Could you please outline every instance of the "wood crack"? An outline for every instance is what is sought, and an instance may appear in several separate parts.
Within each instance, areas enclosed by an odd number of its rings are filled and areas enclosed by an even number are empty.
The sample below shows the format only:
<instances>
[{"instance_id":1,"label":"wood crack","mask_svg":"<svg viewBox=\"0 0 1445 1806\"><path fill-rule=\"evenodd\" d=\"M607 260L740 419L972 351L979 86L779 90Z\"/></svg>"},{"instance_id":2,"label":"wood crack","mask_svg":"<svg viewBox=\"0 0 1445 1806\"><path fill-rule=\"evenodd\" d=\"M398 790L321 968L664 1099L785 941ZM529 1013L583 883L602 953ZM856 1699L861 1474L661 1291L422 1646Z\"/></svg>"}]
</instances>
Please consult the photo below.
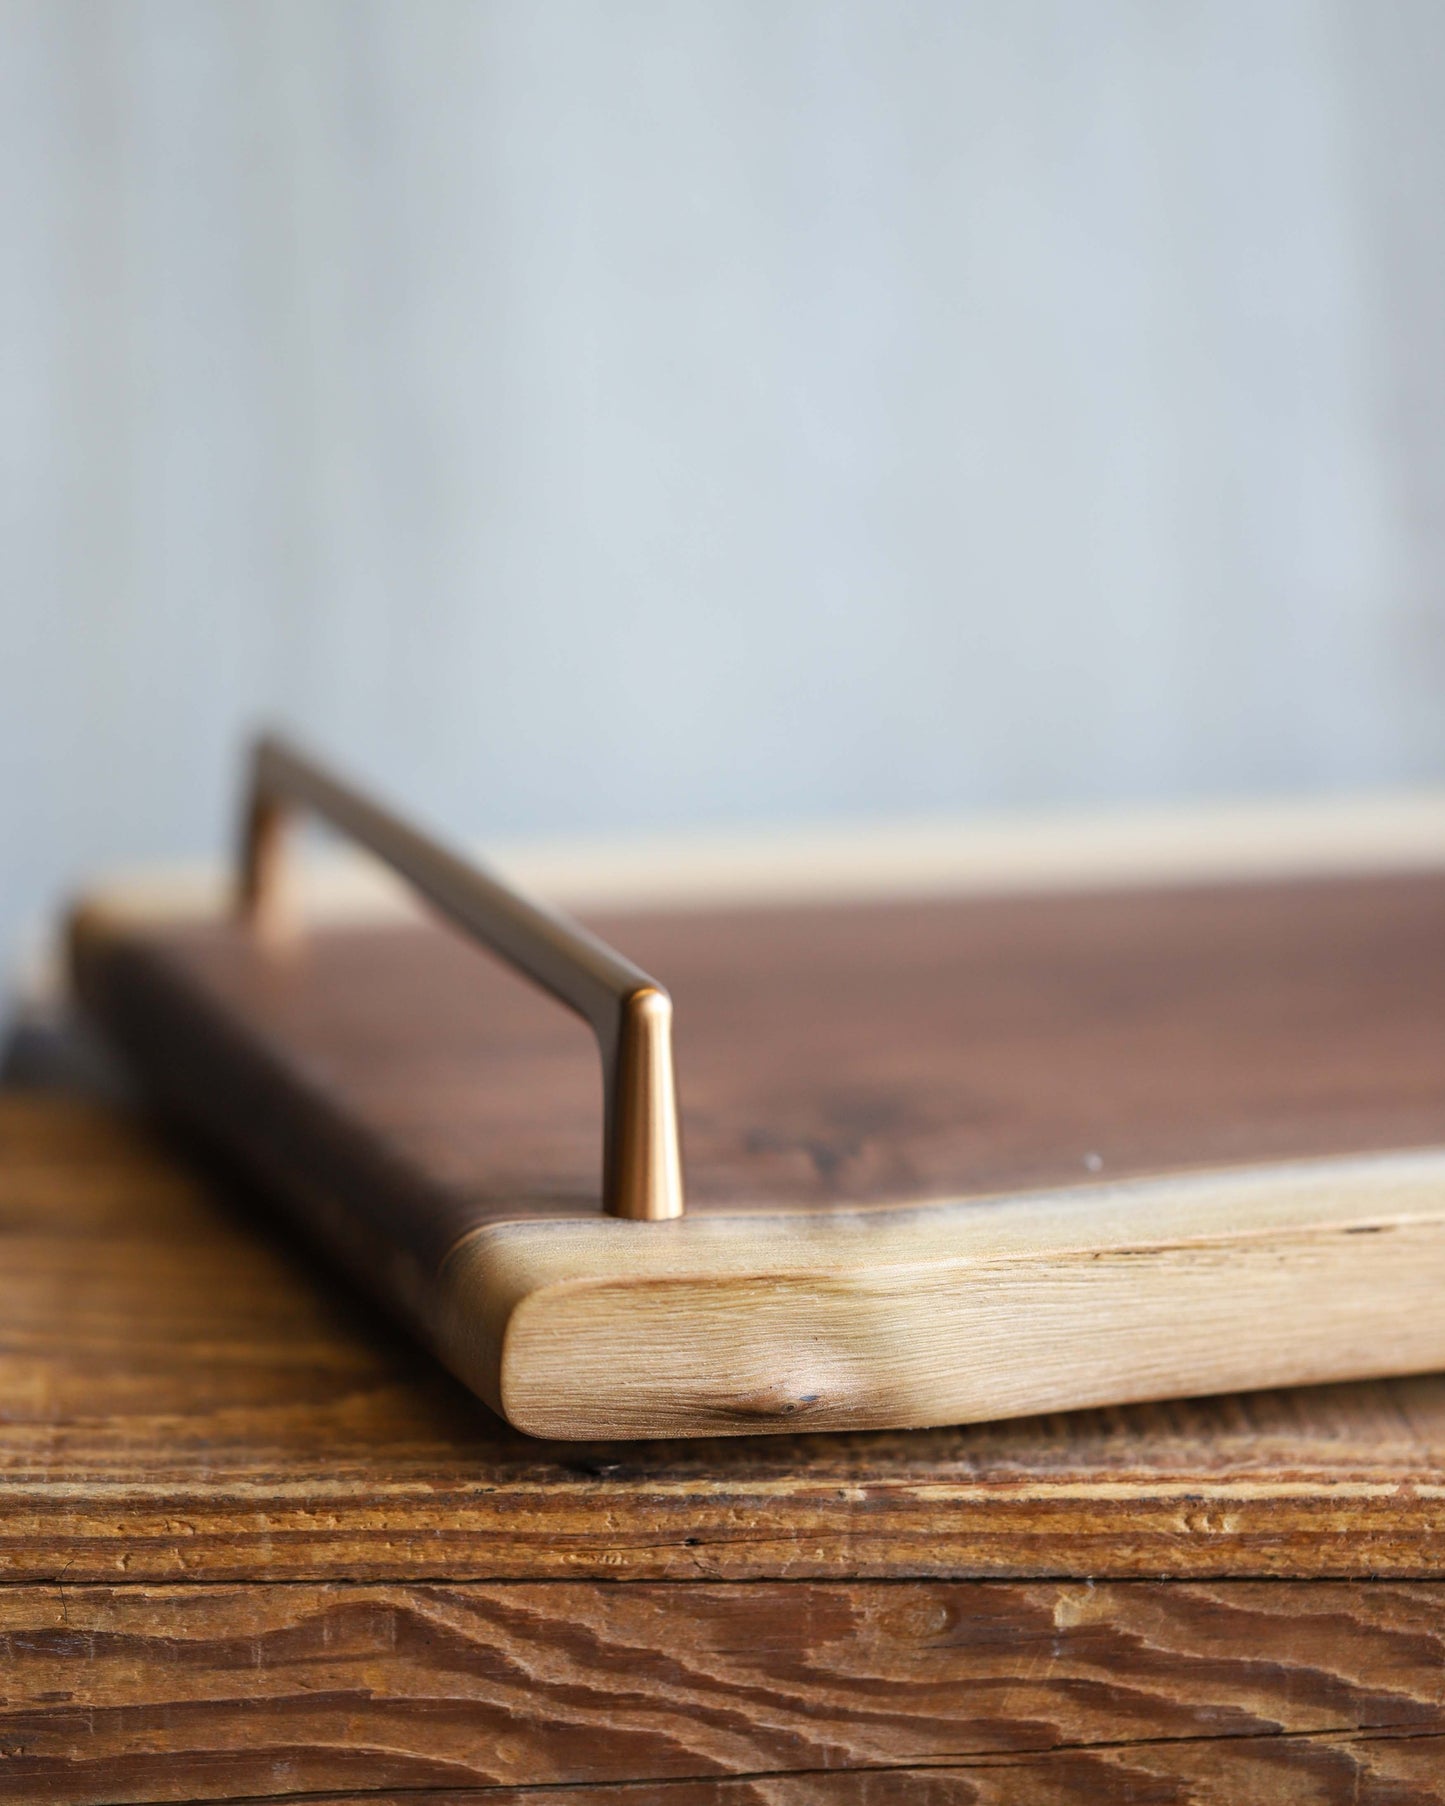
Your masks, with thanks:
<instances>
[{"instance_id":1,"label":"wood crack","mask_svg":"<svg viewBox=\"0 0 1445 1806\"><path fill-rule=\"evenodd\" d=\"M947 1753L925 1759L909 1758L901 1761L637 1776L601 1782L594 1780L446 1785L391 1786L224 1796L224 1806L328 1806L329 1802L402 1799L447 1801L500 1796L564 1796L583 1790L618 1796L635 1789L736 1786L773 1781L785 1782L873 1775L942 1775L979 1769L1027 1766L1048 1758L1076 1754L1091 1755L1262 1743L1299 1743L1399 1741L1424 1742L1445 1740L1445 1730L1431 1731L1403 1725L1361 1729L1347 1724L1293 1732L1285 1730L1232 1733L1208 1736L1065 1742L1016 1751ZM175 1806L172 1797L130 1802L125 1806Z\"/></svg>"}]
</instances>

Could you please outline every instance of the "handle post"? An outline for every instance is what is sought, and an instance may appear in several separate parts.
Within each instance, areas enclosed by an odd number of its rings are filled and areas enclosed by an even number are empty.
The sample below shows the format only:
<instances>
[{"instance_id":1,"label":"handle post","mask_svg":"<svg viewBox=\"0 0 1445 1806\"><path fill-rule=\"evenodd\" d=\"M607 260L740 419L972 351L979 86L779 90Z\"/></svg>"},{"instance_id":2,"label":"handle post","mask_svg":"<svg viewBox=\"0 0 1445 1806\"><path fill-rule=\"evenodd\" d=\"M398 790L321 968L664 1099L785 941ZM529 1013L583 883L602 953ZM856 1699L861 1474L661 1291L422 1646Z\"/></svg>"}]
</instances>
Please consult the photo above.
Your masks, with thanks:
<instances>
[{"instance_id":1,"label":"handle post","mask_svg":"<svg viewBox=\"0 0 1445 1806\"><path fill-rule=\"evenodd\" d=\"M299 809L307 809L387 863L446 919L585 1019L593 1029L601 1058L604 1094L603 1208L614 1217L653 1221L681 1217L685 1207L671 1030L672 1002L664 987L569 917L527 897L497 876L417 830L282 740L266 734L254 744L243 824L238 894L239 911L263 943L274 947L294 939L299 930L287 892L286 829Z\"/></svg>"}]
</instances>

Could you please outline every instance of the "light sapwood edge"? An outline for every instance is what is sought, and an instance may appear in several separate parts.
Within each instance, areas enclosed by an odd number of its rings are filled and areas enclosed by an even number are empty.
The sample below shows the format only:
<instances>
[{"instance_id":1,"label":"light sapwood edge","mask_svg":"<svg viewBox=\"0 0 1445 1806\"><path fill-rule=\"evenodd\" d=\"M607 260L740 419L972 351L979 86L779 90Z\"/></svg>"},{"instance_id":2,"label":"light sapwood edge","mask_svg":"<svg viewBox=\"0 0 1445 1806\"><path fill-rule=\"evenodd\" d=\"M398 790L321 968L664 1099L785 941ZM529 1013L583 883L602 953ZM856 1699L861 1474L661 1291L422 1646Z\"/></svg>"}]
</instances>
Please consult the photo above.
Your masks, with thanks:
<instances>
[{"instance_id":1,"label":"light sapwood edge","mask_svg":"<svg viewBox=\"0 0 1445 1806\"><path fill-rule=\"evenodd\" d=\"M432 1322L440 1352L457 1373L522 1431L562 1439L917 1427L1180 1396L1421 1372L1445 1365L1445 1149L1214 1172L995 1199L811 1215L700 1216L658 1228L598 1220L500 1224L477 1231L454 1248L440 1274Z\"/></svg>"},{"instance_id":2,"label":"light sapwood edge","mask_svg":"<svg viewBox=\"0 0 1445 1806\"><path fill-rule=\"evenodd\" d=\"M487 862L529 889L568 907L623 910L930 896L1438 869L1445 867L1445 791L1369 797L894 823L503 844L491 846ZM91 885L87 896L120 921L153 923L227 914L233 900L232 874L219 864L195 863L118 872ZM405 887L361 855L340 851L298 860L297 889L309 917L322 923L414 918L418 910Z\"/></svg>"},{"instance_id":3,"label":"light sapwood edge","mask_svg":"<svg viewBox=\"0 0 1445 1806\"><path fill-rule=\"evenodd\" d=\"M1352 798L921 822L502 844L491 847L488 861L515 882L567 909L619 911L919 898L1440 870L1445 864L1445 792L1427 791ZM234 902L233 874L216 861L121 870L88 884L74 908L118 930L227 918ZM295 896L313 925L365 926L417 921L425 912L404 884L366 857L347 850L296 858ZM20 995L39 1006L65 995L64 961L58 938L42 933L16 979Z\"/></svg>"}]
</instances>

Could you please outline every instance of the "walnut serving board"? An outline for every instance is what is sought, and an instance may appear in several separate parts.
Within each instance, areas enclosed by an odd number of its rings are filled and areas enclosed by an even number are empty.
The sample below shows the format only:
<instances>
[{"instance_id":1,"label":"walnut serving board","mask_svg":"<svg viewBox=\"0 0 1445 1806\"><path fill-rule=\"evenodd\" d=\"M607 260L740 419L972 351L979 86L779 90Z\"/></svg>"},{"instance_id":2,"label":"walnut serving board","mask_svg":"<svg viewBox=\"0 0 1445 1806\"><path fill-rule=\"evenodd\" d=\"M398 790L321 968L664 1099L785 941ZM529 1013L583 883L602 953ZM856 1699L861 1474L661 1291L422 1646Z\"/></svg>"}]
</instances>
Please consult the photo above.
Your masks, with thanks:
<instances>
[{"instance_id":1,"label":"walnut serving board","mask_svg":"<svg viewBox=\"0 0 1445 1806\"><path fill-rule=\"evenodd\" d=\"M1445 1358L1445 873L1377 871L1090 888L612 911L588 925L667 984L673 997L687 1210L676 1222L626 1222L600 1213L601 1088L586 1028L442 924L416 920L321 925L279 950L226 914L154 912L99 895L78 913L72 947L79 994L165 1104L248 1168L504 1417L534 1436L587 1438L914 1427L1228 1390L1429 1371Z\"/></svg>"}]
</instances>

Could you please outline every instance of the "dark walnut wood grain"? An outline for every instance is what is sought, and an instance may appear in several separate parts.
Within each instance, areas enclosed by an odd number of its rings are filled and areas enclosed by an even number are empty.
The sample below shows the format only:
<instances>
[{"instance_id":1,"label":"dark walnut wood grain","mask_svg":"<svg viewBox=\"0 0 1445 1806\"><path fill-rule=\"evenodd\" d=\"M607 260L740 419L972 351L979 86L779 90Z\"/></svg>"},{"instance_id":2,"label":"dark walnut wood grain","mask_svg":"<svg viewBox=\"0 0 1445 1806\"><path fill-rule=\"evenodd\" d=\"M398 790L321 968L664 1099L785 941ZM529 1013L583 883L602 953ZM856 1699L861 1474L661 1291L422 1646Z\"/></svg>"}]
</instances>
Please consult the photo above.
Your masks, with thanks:
<instances>
[{"instance_id":1,"label":"dark walnut wood grain","mask_svg":"<svg viewBox=\"0 0 1445 1806\"><path fill-rule=\"evenodd\" d=\"M73 1102L0 1098L0 1800L26 1802L256 1801L475 1806L485 1800L625 1806L930 1806L1102 1802L1424 1802L1440 1798L1445 1765L1445 1586L1435 1580L1445 1487L1445 1385L1432 1379L1081 1415L959 1431L614 1446L539 1445L508 1430L328 1276L252 1200L117 1113Z\"/></svg>"},{"instance_id":2,"label":"dark walnut wood grain","mask_svg":"<svg viewBox=\"0 0 1445 1806\"><path fill-rule=\"evenodd\" d=\"M592 924L672 988L690 1210L704 1212L909 1203L1222 1166L1445 1144L1445 874L1121 892L624 915ZM285 1169L307 1156L328 1180L341 1174L360 1221L407 1239L420 1265L434 1264L465 1228L504 1217L593 1215L598 1210L601 1130L597 1061L586 1026L443 927L325 928L278 958L237 925L219 922L80 938L81 988L141 1068L217 1131Z\"/></svg>"},{"instance_id":3,"label":"dark walnut wood grain","mask_svg":"<svg viewBox=\"0 0 1445 1806\"><path fill-rule=\"evenodd\" d=\"M1390 1789L1436 1776L1445 1726L1445 1587L1436 1584L946 1583L921 1584L264 1586L155 1588L29 1587L0 1591L0 1780L6 1800L99 1802L326 1795L476 1798L470 1788L667 1786L663 1800L1291 1800L1429 1798Z\"/></svg>"}]
</instances>

